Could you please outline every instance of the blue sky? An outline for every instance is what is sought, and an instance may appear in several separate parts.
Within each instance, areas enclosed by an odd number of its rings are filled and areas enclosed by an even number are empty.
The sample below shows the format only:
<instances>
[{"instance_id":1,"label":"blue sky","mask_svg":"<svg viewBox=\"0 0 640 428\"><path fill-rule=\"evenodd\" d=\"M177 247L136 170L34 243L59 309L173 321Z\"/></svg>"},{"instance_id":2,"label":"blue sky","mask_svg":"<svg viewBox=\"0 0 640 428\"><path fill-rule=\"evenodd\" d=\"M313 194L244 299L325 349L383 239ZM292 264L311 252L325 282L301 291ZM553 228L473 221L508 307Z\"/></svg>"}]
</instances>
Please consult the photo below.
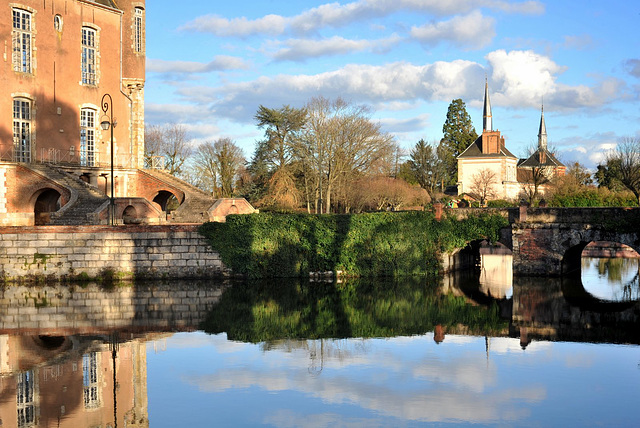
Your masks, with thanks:
<instances>
[{"instance_id":1,"label":"blue sky","mask_svg":"<svg viewBox=\"0 0 640 428\"><path fill-rule=\"evenodd\" d=\"M555 0L551 1L461 0L358 0L329 2L307 0L190 1L180 7L166 0L155 0L147 2L147 56L146 119L148 124L179 123L187 127L195 143L225 137L233 138L249 158L264 132L256 127L253 117L259 105L276 108L283 105L302 106L313 96L338 97L373 108L373 118L408 151L421 137L428 141L440 141L448 105L453 99L462 98L477 130L481 133L484 80L488 79L493 109L493 125L505 135L507 147L521 158L536 141L543 99L549 144L555 147L564 163L578 161L593 169L622 136L640 137L640 4L634 1Z\"/></svg>"}]
</instances>

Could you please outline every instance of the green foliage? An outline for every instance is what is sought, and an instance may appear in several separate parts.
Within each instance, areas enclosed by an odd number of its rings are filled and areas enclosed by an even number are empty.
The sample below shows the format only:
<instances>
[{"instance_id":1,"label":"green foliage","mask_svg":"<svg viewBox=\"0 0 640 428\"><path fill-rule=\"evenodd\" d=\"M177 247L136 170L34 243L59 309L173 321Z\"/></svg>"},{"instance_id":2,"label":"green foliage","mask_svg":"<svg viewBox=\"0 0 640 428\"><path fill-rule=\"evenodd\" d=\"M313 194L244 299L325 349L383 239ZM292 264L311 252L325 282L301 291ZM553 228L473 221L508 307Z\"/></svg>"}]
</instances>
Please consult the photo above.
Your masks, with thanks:
<instances>
[{"instance_id":1,"label":"green foliage","mask_svg":"<svg viewBox=\"0 0 640 428\"><path fill-rule=\"evenodd\" d=\"M571 192L555 193L549 202L549 206L562 207L629 207L638 206L638 202L634 195L629 191L613 192L605 188L584 188Z\"/></svg>"},{"instance_id":2,"label":"green foliage","mask_svg":"<svg viewBox=\"0 0 640 428\"><path fill-rule=\"evenodd\" d=\"M450 177L452 179L451 183L455 183L457 179L457 157L465 150L476 140L478 136L472 123L471 118L466 110L466 106L462 99L454 99L450 104L447 111L446 120L443 126L443 135L442 143L448 155L446 160Z\"/></svg>"},{"instance_id":3,"label":"green foliage","mask_svg":"<svg viewBox=\"0 0 640 428\"><path fill-rule=\"evenodd\" d=\"M490 208L506 208L515 207L519 205L512 201L502 200L491 200L487 202L487 206Z\"/></svg>"},{"instance_id":4,"label":"green foliage","mask_svg":"<svg viewBox=\"0 0 640 428\"><path fill-rule=\"evenodd\" d=\"M226 332L229 339L255 343L294 338L306 339L364 337L388 337L421 334L434 330L435 326L452 327L465 326L467 331L477 334L488 334L507 331L508 323L500 318L497 304L485 307L468 304L464 297L440 294L436 278L431 277L427 281L415 279L396 281L376 282L351 279L341 284L331 283L301 283L290 281L255 283L234 286L224 293L219 303L214 307L201 327L207 332L214 334Z\"/></svg>"},{"instance_id":5,"label":"green foliage","mask_svg":"<svg viewBox=\"0 0 640 428\"><path fill-rule=\"evenodd\" d=\"M224 263L236 273L255 278L307 276L309 272L342 271L351 276L373 277L390 276L424 275L438 271L438 253L464 247L471 240L487 238L494 242L498 240L499 228L507 226L507 220L498 215L481 214L459 221L448 216L438 223L431 212L402 212L398 213L375 213L351 215L263 214L227 216L227 223L206 223L200 228L201 233L208 238L213 248L219 252Z\"/></svg>"}]
</instances>

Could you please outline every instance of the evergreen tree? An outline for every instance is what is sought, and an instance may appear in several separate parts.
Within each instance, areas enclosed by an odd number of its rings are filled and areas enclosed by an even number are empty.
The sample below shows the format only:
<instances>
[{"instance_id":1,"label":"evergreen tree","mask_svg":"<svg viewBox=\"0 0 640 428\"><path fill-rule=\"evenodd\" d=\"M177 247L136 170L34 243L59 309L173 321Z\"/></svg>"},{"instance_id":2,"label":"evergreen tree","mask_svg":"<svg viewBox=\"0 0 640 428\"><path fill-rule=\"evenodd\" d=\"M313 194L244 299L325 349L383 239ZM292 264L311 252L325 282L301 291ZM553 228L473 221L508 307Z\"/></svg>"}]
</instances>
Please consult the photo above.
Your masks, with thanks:
<instances>
[{"instance_id":1,"label":"evergreen tree","mask_svg":"<svg viewBox=\"0 0 640 428\"><path fill-rule=\"evenodd\" d=\"M443 138L441 141L444 150L447 154L445 161L449 177L449 182L453 184L457 181L457 157L465 150L476 140L478 136L472 123L471 118L466 109L465 103L460 99L454 99L450 104L447 111L446 120L443 126Z\"/></svg>"}]
</instances>

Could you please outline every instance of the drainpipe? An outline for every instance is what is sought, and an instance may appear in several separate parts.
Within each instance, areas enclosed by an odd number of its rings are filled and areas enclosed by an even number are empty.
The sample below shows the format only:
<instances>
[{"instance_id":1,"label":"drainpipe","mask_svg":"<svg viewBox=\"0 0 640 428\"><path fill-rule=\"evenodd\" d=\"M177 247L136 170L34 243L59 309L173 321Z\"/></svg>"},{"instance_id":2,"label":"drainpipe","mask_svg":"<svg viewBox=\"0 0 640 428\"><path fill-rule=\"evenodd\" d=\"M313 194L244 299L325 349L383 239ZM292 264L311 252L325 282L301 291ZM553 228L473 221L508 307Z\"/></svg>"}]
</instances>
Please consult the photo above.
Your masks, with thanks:
<instances>
[{"instance_id":1,"label":"drainpipe","mask_svg":"<svg viewBox=\"0 0 640 428\"><path fill-rule=\"evenodd\" d=\"M131 97L123 91L123 24L123 18L125 12L121 11L120 16L120 91L129 101L129 119L130 141L130 145L129 150L130 156L133 156L133 128L132 124L133 112L133 101Z\"/></svg>"}]
</instances>

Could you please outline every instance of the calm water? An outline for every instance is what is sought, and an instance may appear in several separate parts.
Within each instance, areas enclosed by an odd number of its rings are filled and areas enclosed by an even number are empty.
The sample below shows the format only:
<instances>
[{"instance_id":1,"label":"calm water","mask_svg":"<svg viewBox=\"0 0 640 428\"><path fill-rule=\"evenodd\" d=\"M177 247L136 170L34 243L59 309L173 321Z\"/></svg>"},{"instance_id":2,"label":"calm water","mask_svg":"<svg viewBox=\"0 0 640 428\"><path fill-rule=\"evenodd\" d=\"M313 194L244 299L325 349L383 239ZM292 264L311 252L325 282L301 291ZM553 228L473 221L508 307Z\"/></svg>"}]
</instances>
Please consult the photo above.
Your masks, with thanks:
<instances>
[{"instance_id":1,"label":"calm water","mask_svg":"<svg viewBox=\"0 0 640 428\"><path fill-rule=\"evenodd\" d=\"M491 426L637 426L640 415L637 400L640 390L639 306L627 297L638 296L637 261L618 266L599 260L583 261L583 280L512 279L509 265L502 258L484 259L480 272L431 280L388 282L222 284L206 283L158 283L106 289L97 286L13 287L0 289L0 427L207 427L211 426L334 427Z\"/></svg>"}]
</instances>

